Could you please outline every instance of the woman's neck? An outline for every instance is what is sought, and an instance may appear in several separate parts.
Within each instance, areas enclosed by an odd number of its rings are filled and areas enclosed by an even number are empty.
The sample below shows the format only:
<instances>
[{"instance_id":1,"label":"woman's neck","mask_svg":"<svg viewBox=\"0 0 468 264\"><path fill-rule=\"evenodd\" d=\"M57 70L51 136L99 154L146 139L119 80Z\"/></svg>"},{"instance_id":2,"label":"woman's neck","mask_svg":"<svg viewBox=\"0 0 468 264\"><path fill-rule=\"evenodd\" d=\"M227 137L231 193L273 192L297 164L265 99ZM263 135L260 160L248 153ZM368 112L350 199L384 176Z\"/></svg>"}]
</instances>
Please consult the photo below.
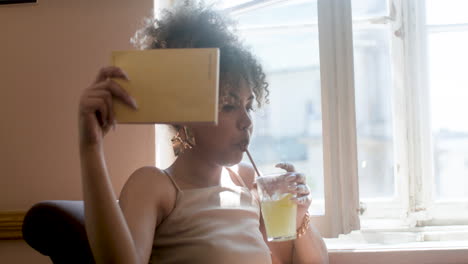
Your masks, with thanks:
<instances>
[{"instance_id":1,"label":"woman's neck","mask_svg":"<svg viewBox=\"0 0 468 264\"><path fill-rule=\"evenodd\" d=\"M196 188L199 188L220 185L222 169L222 166L211 162L202 155L198 153L192 149L187 151L179 156L173 164L168 168L168 172L178 181L178 184L185 185Z\"/></svg>"}]
</instances>

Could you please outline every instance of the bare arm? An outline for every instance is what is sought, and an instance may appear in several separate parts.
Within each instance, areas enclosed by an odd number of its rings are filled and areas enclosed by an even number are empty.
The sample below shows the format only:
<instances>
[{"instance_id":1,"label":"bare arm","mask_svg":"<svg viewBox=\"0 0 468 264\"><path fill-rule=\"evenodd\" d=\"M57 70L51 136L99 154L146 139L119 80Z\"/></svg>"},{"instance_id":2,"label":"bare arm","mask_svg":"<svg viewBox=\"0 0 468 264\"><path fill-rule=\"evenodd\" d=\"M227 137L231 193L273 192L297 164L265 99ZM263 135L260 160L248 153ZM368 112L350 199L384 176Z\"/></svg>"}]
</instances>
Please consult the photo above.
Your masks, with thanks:
<instances>
[{"instance_id":1,"label":"bare arm","mask_svg":"<svg viewBox=\"0 0 468 264\"><path fill-rule=\"evenodd\" d=\"M91 243L91 247L97 263L148 263L151 254L155 231L157 227L172 209L176 198L176 192L168 178L159 169L152 167L143 167L137 170L129 177L122 190L118 204L105 169L105 163L97 165L98 171L104 168L105 177L100 177L93 168L87 174L83 173L83 190L85 198L85 217L87 233ZM96 156L92 154L83 156L82 161L89 159L90 164L105 158L100 151Z\"/></svg>"},{"instance_id":2,"label":"bare arm","mask_svg":"<svg viewBox=\"0 0 468 264\"><path fill-rule=\"evenodd\" d=\"M297 264L308 263L329 263L328 254L326 246L320 234L316 228L311 224L309 224L309 228L305 234L299 238L294 241L293 263Z\"/></svg>"},{"instance_id":3,"label":"bare arm","mask_svg":"<svg viewBox=\"0 0 468 264\"><path fill-rule=\"evenodd\" d=\"M100 71L95 81L89 88L85 90L80 100L79 109L79 121L81 173L85 211L85 220L86 230L94 257L97 263L142 263L141 258L138 254L135 243L111 185L106 165L103 148L103 138L114 122L114 115L112 109L112 97L117 98L136 110L136 105L130 96L115 82L108 78L115 78L128 79L120 69L115 67L107 67Z\"/></svg>"},{"instance_id":4,"label":"bare arm","mask_svg":"<svg viewBox=\"0 0 468 264\"><path fill-rule=\"evenodd\" d=\"M120 209L109 178L104 158L103 150L101 146L87 148L81 147L80 151L83 190L85 209L85 221L87 234L96 263L142 263L138 257L134 242L124 217Z\"/></svg>"}]
</instances>

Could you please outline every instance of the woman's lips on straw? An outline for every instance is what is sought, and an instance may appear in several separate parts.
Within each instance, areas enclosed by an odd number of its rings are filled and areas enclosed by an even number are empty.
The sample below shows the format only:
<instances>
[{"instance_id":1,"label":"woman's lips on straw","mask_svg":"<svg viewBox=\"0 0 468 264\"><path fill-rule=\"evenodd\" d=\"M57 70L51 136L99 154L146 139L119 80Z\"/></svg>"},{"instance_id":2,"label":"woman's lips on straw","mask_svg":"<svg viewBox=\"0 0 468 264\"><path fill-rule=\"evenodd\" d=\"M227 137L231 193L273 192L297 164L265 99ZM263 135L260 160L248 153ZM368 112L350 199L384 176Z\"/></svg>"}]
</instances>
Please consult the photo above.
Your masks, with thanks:
<instances>
[{"instance_id":1,"label":"woman's lips on straw","mask_svg":"<svg viewBox=\"0 0 468 264\"><path fill-rule=\"evenodd\" d=\"M245 152L247 150L248 144L239 144L239 146L242 152L243 150Z\"/></svg>"},{"instance_id":2,"label":"woman's lips on straw","mask_svg":"<svg viewBox=\"0 0 468 264\"><path fill-rule=\"evenodd\" d=\"M247 149L249 144L249 140L242 140L240 143L236 144L241 150L242 151L244 151L244 153Z\"/></svg>"}]
</instances>

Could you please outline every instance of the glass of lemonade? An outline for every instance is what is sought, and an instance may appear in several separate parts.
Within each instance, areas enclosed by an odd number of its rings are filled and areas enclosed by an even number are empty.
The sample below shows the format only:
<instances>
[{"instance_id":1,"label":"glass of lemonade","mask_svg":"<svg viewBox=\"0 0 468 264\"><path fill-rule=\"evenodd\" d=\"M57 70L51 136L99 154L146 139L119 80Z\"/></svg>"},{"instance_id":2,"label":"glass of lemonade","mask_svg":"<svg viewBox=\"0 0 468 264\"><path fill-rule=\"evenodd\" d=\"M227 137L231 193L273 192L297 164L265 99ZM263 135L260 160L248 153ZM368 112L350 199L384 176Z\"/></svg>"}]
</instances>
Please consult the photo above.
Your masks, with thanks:
<instances>
[{"instance_id":1,"label":"glass of lemonade","mask_svg":"<svg viewBox=\"0 0 468 264\"><path fill-rule=\"evenodd\" d=\"M296 239L296 225L297 205L294 201L290 200L293 196L288 190L288 183L285 179L285 174L270 174L256 178L257 186L260 199L263 218L265 225L268 241L283 241Z\"/></svg>"}]
</instances>

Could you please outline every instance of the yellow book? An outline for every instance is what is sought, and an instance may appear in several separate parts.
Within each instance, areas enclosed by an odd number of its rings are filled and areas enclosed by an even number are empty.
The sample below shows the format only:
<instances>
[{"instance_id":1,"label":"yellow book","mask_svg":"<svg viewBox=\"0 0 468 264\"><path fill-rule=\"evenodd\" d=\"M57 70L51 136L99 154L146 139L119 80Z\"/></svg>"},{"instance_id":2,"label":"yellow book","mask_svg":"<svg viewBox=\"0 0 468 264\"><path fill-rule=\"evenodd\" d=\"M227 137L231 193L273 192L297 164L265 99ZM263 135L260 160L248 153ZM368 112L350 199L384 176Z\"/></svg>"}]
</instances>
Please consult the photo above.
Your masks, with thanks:
<instances>
[{"instance_id":1,"label":"yellow book","mask_svg":"<svg viewBox=\"0 0 468 264\"><path fill-rule=\"evenodd\" d=\"M134 110L115 98L113 104L116 119L118 123L211 123L216 124L218 116L219 52L218 48L201 48L199 49L156 49L150 50L116 51L112 52L112 64L124 70L129 77L130 81L115 79L136 101L138 105L138 110Z\"/></svg>"}]
</instances>

